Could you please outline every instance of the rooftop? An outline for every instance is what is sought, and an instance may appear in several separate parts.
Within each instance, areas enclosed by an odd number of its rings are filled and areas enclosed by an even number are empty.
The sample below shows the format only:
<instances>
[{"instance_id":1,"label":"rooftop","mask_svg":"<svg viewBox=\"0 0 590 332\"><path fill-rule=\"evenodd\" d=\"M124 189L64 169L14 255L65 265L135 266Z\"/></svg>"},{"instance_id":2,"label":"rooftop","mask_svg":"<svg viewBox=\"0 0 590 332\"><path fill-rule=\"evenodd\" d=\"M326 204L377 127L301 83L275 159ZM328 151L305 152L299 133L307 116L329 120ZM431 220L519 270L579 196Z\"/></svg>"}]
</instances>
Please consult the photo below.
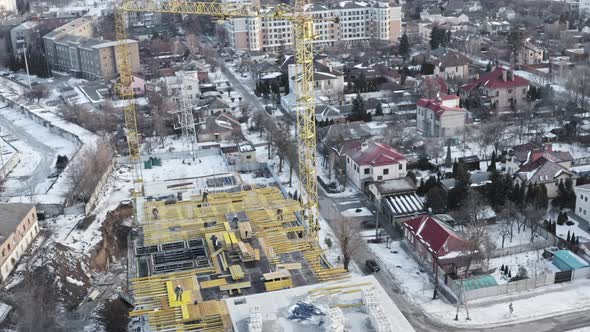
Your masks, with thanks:
<instances>
[{"instance_id":1,"label":"rooftop","mask_svg":"<svg viewBox=\"0 0 590 332\"><path fill-rule=\"evenodd\" d=\"M371 141L362 144L358 147L347 151L346 154L358 165L384 166L385 165L397 164L405 160L406 157L390 146L386 144ZM364 149L363 144L368 144Z\"/></svg>"},{"instance_id":2,"label":"rooftop","mask_svg":"<svg viewBox=\"0 0 590 332\"><path fill-rule=\"evenodd\" d=\"M22 221L25 216L34 208L34 204L18 203L2 203L0 206L0 220L3 220L0 224L0 238L3 242L5 237L16 231L17 227Z\"/></svg>"},{"instance_id":3,"label":"rooftop","mask_svg":"<svg viewBox=\"0 0 590 332\"><path fill-rule=\"evenodd\" d=\"M512 72L500 67L499 67L494 70L490 72L471 82L461 86L460 88L465 91L470 91L475 88L481 86L491 89L513 88L516 87L529 87L529 81L519 76L513 74ZM506 80L503 79L504 75L506 75Z\"/></svg>"}]
</instances>

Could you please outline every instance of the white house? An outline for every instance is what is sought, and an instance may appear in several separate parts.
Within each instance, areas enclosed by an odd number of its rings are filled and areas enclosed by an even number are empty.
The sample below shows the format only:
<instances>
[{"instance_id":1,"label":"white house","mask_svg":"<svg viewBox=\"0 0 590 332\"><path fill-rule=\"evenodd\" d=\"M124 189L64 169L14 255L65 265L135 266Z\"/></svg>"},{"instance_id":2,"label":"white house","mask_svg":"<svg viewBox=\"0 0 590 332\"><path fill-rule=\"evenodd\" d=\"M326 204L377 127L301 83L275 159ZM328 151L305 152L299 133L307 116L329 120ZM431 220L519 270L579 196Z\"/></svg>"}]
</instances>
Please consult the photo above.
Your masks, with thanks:
<instances>
[{"instance_id":1,"label":"white house","mask_svg":"<svg viewBox=\"0 0 590 332\"><path fill-rule=\"evenodd\" d=\"M417 120L416 125L418 130L426 136L439 137L451 137L457 135L465 126L466 110L459 107L459 97L455 95L444 95L433 99L420 99L417 103Z\"/></svg>"},{"instance_id":2,"label":"white house","mask_svg":"<svg viewBox=\"0 0 590 332\"><path fill-rule=\"evenodd\" d=\"M356 144L350 144L345 148L347 177L360 189L364 189L365 184L369 182L381 181L400 178L406 176L407 172L406 165L406 157L390 146L385 144L371 141L363 141L361 142L353 142Z\"/></svg>"},{"instance_id":3,"label":"white house","mask_svg":"<svg viewBox=\"0 0 590 332\"><path fill-rule=\"evenodd\" d=\"M584 184L586 185L581 185L574 188L575 194L576 194L575 213L578 216L588 222L590 222L590 184Z\"/></svg>"}]
</instances>

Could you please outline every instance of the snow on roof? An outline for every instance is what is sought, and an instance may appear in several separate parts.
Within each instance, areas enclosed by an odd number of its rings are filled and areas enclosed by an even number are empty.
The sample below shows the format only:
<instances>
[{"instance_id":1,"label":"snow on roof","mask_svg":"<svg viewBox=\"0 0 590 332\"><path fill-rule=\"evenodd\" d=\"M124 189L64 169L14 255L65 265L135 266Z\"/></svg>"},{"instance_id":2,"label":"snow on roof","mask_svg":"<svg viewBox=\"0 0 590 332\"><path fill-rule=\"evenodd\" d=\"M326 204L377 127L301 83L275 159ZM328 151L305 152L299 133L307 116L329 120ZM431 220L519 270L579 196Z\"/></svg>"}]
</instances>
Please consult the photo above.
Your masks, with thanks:
<instances>
[{"instance_id":1,"label":"snow on roof","mask_svg":"<svg viewBox=\"0 0 590 332\"><path fill-rule=\"evenodd\" d=\"M282 75L282 73L280 72L271 72L261 77L261 79L273 79Z\"/></svg>"}]
</instances>

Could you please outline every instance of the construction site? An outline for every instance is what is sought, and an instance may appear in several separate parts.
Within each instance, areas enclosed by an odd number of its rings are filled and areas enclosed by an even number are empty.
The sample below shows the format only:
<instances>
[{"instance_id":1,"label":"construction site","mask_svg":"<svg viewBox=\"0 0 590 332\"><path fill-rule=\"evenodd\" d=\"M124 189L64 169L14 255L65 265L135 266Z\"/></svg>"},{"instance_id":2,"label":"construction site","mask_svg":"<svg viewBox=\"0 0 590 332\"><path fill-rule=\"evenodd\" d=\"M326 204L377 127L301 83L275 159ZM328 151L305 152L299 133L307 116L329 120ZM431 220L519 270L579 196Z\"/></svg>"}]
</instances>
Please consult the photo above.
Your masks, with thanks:
<instances>
[{"instance_id":1,"label":"construction site","mask_svg":"<svg viewBox=\"0 0 590 332\"><path fill-rule=\"evenodd\" d=\"M181 199L164 196L160 198L140 198L136 200L138 231L130 250L133 257L129 261L129 286L135 307L130 314L133 323L144 325L155 331L183 331L232 330L231 323L223 298L261 293L346 278L349 274L342 268L332 266L322 255L322 251L315 238L306 236L305 227L302 221L302 208L299 202L285 197L276 186L238 191L209 193L207 189L200 189L203 193Z\"/></svg>"}]
</instances>

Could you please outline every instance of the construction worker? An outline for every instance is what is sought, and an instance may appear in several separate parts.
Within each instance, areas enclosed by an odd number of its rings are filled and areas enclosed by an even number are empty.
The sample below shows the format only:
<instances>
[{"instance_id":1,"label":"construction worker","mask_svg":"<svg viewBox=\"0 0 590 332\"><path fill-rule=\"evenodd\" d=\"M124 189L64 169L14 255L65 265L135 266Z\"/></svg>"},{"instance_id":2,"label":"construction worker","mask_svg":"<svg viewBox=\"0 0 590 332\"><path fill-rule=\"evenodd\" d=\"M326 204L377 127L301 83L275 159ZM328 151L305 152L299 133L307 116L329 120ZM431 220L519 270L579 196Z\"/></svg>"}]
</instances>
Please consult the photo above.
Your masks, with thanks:
<instances>
[{"instance_id":1,"label":"construction worker","mask_svg":"<svg viewBox=\"0 0 590 332\"><path fill-rule=\"evenodd\" d=\"M182 299L183 290L181 286L179 285L178 284L174 291L176 295L176 301L181 301Z\"/></svg>"},{"instance_id":2,"label":"construction worker","mask_svg":"<svg viewBox=\"0 0 590 332\"><path fill-rule=\"evenodd\" d=\"M205 203L203 202L208 202L208 191L206 188L205 190L202 197L202 202Z\"/></svg>"},{"instance_id":3,"label":"construction worker","mask_svg":"<svg viewBox=\"0 0 590 332\"><path fill-rule=\"evenodd\" d=\"M283 220L283 213L282 209L277 209L277 219L279 220Z\"/></svg>"}]
</instances>

